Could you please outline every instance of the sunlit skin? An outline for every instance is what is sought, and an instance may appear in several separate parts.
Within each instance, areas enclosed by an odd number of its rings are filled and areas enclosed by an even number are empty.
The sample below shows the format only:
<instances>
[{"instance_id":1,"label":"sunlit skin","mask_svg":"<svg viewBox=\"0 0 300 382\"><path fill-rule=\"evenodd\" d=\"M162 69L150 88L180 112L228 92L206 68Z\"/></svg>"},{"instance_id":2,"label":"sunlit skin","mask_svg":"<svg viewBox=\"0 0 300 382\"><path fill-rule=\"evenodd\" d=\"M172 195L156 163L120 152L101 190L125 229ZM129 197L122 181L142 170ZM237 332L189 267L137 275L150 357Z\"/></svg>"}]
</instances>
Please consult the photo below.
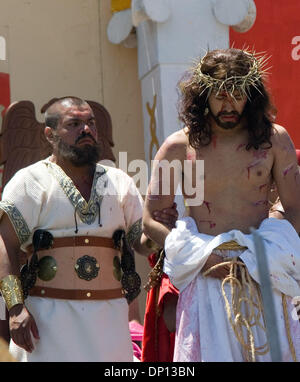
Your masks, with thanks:
<instances>
[{"instance_id":1,"label":"sunlit skin","mask_svg":"<svg viewBox=\"0 0 300 382\"><path fill-rule=\"evenodd\" d=\"M255 149L246 150L246 144L248 140L248 133L243 115L243 111L247 101L245 97L233 99L229 94L223 93L217 96L211 95L208 100L210 111L209 116L213 134L217 142L216 146L212 143L197 150L191 147L188 142L187 129L183 129L169 136L163 144L155 157L156 160L169 160L180 159L183 169L183 164L186 159L192 160L194 167L197 159L203 159L205 171L204 195L205 201L209 200L209 207L204 201L201 205L189 207L189 214L196 222L199 232L211 235L216 235L236 229L246 233L250 233L250 227L258 228L263 219L268 217L270 206L268 202L272 185L275 180L281 200L285 203L285 211L288 211L289 218L296 230L300 231L300 204L299 200L300 186L295 180L294 172L290 170L297 162L295 151L285 149L292 146L292 142L285 129L278 125L274 125L271 138L272 148L255 150ZM156 200L146 198L144 218L146 233L162 246L168 231L151 218L151 212L172 205L174 197L175 184L169 195L162 195ZM190 179L183 173L183 185L196 183L194 178ZM213 266L217 260L215 256L210 257L205 267ZM230 123L225 128L216 122L216 116L222 124ZM215 277L221 277L220 273Z\"/></svg>"},{"instance_id":2,"label":"sunlit skin","mask_svg":"<svg viewBox=\"0 0 300 382\"><path fill-rule=\"evenodd\" d=\"M245 147L246 145L244 142L243 144L239 144L236 150L237 151Z\"/></svg>"},{"instance_id":3,"label":"sunlit skin","mask_svg":"<svg viewBox=\"0 0 300 382\"><path fill-rule=\"evenodd\" d=\"M210 202L204 201L203 200L203 204L206 205L206 206L210 215L211 212L211 207L210 209L211 203Z\"/></svg>"},{"instance_id":4,"label":"sunlit skin","mask_svg":"<svg viewBox=\"0 0 300 382\"><path fill-rule=\"evenodd\" d=\"M73 182L87 202L90 196L93 179L95 164L89 164L81 166L75 166L68 160L61 155L58 148L57 140L58 136L65 144L82 148L85 146L95 146L98 140L96 124L95 118L91 108L87 105L78 107L79 106L65 107L62 105L57 105L58 112L61 112L61 118L55 131L48 127L45 128L45 135L53 146L53 154L49 159L63 168L67 175L72 175Z\"/></svg>"},{"instance_id":5,"label":"sunlit skin","mask_svg":"<svg viewBox=\"0 0 300 382\"><path fill-rule=\"evenodd\" d=\"M94 145L98 139L97 134L96 121L94 115L92 111L88 106L79 108L74 106L71 108L67 109L65 113L62 117L56 132L65 142L71 145L79 145L87 144ZM78 140L83 131L91 136Z\"/></svg>"},{"instance_id":6,"label":"sunlit skin","mask_svg":"<svg viewBox=\"0 0 300 382\"><path fill-rule=\"evenodd\" d=\"M283 174L285 176L294 168L295 164L293 163L291 164L284 169Z\"/></svg>"},{"instance_id":7,"label":"sunlit skin","mask_svg":"<svg viewBox=\"0 0 300 382\"><path fill-rule=\"evenodd\" d=\"M209 98L208 103L210 111L211 120L218 118L219 124L214 120L216 126L226 129L231 129L236 127L239 122L247 100L246 96L242 96L238 93L235 93L233 96L223 91L216 94L213 93Z\"/></svg>"},{"instance_id":8,"label":"sunlit skin","mask_svg":"<svg viewBox=\"0 0 300 382\"><path fill-rule=\"evenodd\" d=\"M259 191L262 191L266 186L267 188L268 184L264 184L260 186L259 187Z\"/></svg>"},{"instance_id":9,"label":"sunlit skin","mask_svg":"<svg viewBox=\"0 0 300 382\"><path fill-rule=\"evenodd\" d=\"M187 158L196 167L196 160L204 160L204 202L200 205L189 207L188 213L196 222L199 232L211 235L216 235L236 229L246 233L250 233L250 227L258 228L263 219L268 217L270 205L268 201L272 195L271 191L275 182L278 193L283 203L287 218L294 226L296 230L300 232L300 182L292 171L285 172L293 162L296 167L297 159L293 144L285 129L278 125L274 125L271 136L272 149L246 150L248 139L247 123L242 116L247 99L236 95L234 100L229 94L223 93L216 97L212 94L208 99L210 112L208 116L212 129L212 140L211 144L196 150L189 145L188 136L188 129L184 128L168 137L156 155L155 160L167 160L171 162L175 159L179 159L182 165ZM161 224L153 218L153 211L172 206L176 185L171 181L170 195L159 195L156 199L146 197L143 221L145 233L162 246L170 230ZM176 301L165 302L165 308L174 314L164 316L168 330L175 331L175 309ZM202 270L203 272L217 264L223 263L223 258L212 252ZM228 266L224 265L210 272L208 277L223 279L229 272ZM185 184L196 184L195 171L191 179L187 178L186 174L182 174L184 188ZM278 212L270 216L282 218Z\"/></svg>"},{"instance_id":10,"label":"sunlit skin","mask_svg":"<svg viewBox=\"0 0 300 382\"><path fill-rule=\"evenodd\" d=\"M254 162L250 163L247 167L248 180L250 177L250 170L260 165L263 162L260 160L255 160ZM260 170L259 172L258 170L257 175L261 174Z\"/></svg>"},{"instance_id":11,"label":"sunlit skin","mask_svg":"<svg viewBox=\"0 0 300 382\"><path fill-rule=\"evenodd\" d=\"M254 152L253 151L253 156L257 159L263 158L266 159L267 155L267 150L258 150Z\"/></svg>"},{"instance_id":12,"label":"sunlit skin","mask_svg":"<svg viewBox=\"0 0 300 382\"><path fill-rule=\"evenodd\" d=\"M214 135L212 138L212 144L214 148L216 148L217 142L217 137Z\"/></svg>"}]
</instances>

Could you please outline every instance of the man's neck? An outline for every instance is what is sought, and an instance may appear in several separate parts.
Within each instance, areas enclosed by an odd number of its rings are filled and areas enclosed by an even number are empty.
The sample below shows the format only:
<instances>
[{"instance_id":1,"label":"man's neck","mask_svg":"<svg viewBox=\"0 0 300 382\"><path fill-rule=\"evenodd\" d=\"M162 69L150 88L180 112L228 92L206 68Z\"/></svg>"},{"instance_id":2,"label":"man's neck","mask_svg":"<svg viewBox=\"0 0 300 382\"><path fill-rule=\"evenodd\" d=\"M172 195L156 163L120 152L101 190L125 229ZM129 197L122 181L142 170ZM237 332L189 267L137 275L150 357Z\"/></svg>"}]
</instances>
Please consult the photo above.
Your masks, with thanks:
<instances>
[{"instance_id":1,"label":"man's neck","mask_svg":"<svg viewBox=\"0 0 300 382\"><path fill-rule=\"evenodd\" d=\"M96 164L91 164L79 166L75 166L71 161L53 154L50 158L50 161L56 164L62 168L62 169L71 179L76 181L81 180L84 182L86 182L93 179L95 170Z\"/></svg>"}]
</instances>

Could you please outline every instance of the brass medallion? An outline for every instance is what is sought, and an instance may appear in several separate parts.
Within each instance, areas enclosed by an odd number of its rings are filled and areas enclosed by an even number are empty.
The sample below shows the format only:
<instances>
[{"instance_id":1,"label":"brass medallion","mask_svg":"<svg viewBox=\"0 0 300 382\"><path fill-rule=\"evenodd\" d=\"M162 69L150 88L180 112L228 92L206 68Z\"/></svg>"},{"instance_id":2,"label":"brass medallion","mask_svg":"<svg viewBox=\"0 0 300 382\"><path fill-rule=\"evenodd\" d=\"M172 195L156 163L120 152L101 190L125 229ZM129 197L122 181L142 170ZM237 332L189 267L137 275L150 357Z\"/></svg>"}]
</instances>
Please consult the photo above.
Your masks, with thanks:
<instances>
[{"instance_id":1,"label":"brass medallion","mask_svg":"<svg viewBox=\"0 0 300 382\"><path fill-rule=\"evenodd\" d=\"M45 281L49 281L53 279L55 277L57 270L57 264L55 259L51 256L44 256L39 260L38 267L38 276L41 280Z\"/></svg>"},{"instance_id":2,"label":"brass medallion","mask_svg":"<svg viewBox=\"0 0 300 382\"><path fill-rule=\"evenodd\" d=\"M89 281L97 277L100 267L95 258L87 255L85 255L77 260L75 267L75 271L77 272L78 277L87 281Z\"/></svg>"},{"instance_id":3,"label":"brass medallion","mask_svg":"<svg viewBox=\"0 0 300 382\"><path fill-rule=\"evenodd\" d=\"M131 273L124 273L122 277L121 282L123 288L126 292L127 297L126 298L131 302L140 292L141 281L140 277L137 272L133 272Z\"/></svg>"}]
</instances>

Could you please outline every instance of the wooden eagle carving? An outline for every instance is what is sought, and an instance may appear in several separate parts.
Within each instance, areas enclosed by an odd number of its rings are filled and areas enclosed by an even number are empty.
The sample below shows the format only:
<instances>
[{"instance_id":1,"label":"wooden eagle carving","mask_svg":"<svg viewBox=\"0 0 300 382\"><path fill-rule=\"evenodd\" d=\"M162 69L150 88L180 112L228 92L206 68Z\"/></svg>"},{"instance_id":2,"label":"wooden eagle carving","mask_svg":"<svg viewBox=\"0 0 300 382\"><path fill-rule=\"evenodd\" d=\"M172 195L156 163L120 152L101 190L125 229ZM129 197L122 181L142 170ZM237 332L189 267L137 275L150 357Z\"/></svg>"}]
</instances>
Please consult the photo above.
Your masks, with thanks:
<instances>
[{"instance_id":1,"label":"wooden eagle carving","mask_svg":"<svg viewBox=\"0 0 300 382\"><path fill-rule=\"evenodd\" d=\"M2 180L2 189L14 174L19 170L49 156L52 152L52 147L46 139L44 133L45 123L39 122L36 118L34 104L30 101L26 100L13 103L7 109L3 118L2 127L0 138L0 165L4 165ZM112 135L112 124L110 115L104 106L94 101L87 101L94 113L96 120L96 124L98 131L98 139L101 146L101 160L107 159L116 162L112 149L114 145ZM59 98L53 98L40 109L43 114L49 106L55 102Z\"/></svg>"}]
</instances>

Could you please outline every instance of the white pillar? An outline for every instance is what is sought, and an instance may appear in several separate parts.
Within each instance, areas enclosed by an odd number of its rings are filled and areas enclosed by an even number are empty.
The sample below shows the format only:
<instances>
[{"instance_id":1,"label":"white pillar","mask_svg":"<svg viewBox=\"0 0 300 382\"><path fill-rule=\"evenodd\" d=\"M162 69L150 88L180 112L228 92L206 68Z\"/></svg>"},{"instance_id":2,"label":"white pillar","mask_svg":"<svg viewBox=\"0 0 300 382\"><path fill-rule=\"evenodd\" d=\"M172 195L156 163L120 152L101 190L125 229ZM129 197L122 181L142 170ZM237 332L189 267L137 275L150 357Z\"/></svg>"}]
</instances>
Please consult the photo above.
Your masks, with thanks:
<instances>
[{"instance_id":1,"label":"white pillar","mask_svg":"<svg viewBox=\"0 0 300 382\"><path fill-rule=\"evenodd\" d=\"M168 136L182 127L178 120L177 105L178 98L177 89L177 83L195 59L202 57L208 50L229 48L229 27L232 26L237 32L244 32L250 29L255 22L256 10L254 0L131 0L132 22L137 32L138 59L139 77L141 81L143 103L145 157L148 163L153 159L158 148ZM128 9L113 15L108 28L108 35L111 42L116 43L122 43L127 47L133 32L128 26L130 22Z\"/></svg>"},{"instance_id":2,"label":"white pillar","mask_svg":"<svg viewBox=\"0 0 300 382\"><path fill-rule=\"evenodd\" d=\"M157 99L155 112L156 128L155 134L160 145L170 134L176 131L181 127L178 120L176 107L178 96L176 87L179 80L183 74L189 67L194 59L203 55L208 49L223 48L228 47L229 41L228 27L218 22L213 13L210 0L172 0L168 2L170 17L164 22L157 22L150 20L144 20L137 27L139 71L142 88L145 144L145 155L147 160L154 157L155 151L150 152L150 145L154 138L153 129L151 134L151 118L146 104L150 104L153 109L155 95ZM155 7L155 0L151 5Z\"/></svg>"},{"instance_id":3,"label":"white pillar","mask_svg":"<svg viewBox=\"0 0 300 382\"><path fill-rule=\"evenodd\" d=\"M159 145L171 134L181 128L177 115L176 105L178 100L177 85L179 80L195 59L202 57L208 50L229 48L229 25L241 26L239 31L244 31L253 25L255 18L255 5L252 0L146 0L132 0L133 21L137 28L139 72L142 87L145 146L145 155L147 160L154 157L157 140ZM156 96L156 103L155 114L153 110ZM156 125L155 136L153 130ZM149 114L149 104L151 109Z\"/></svg>"}]
</instances>

